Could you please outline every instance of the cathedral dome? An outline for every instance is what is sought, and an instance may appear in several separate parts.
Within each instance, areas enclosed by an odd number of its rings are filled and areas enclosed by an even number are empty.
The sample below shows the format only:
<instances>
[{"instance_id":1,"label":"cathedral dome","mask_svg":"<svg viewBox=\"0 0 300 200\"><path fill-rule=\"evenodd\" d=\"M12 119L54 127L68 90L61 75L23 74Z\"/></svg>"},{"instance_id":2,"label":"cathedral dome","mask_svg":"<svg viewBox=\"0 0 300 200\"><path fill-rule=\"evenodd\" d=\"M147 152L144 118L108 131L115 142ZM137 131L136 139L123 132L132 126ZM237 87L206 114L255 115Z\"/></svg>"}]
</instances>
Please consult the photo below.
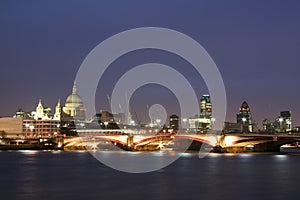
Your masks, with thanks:
<instances>
[{"instance_id":1,"label":"cathedral dome","mask_svg":"<svg viewBox=\"0 0 300 200\"><path fill-rule=\"evenodd\" d=\"M68 96L66 100L66 104L83 104L82 100L80 96L76 94L72 94Z\"/></svg>"},{"instance_id":2,"label":"cathedral dome","mask_svg":"<svg viewBox=\"0 0 300 200\"><path fill-rule=\"evenodd\" d=\"M77 119L81 119L84 120L85 116L85 110L82 99L77 93L77 89L76 82L74 82L72 93L72 94L69 95L66 100L65 105L63 108L63 112L68 115L72 117L77 117Z\"/></svg>"},{"instance_id":3,"label":"cathedral dome","mask_svg":"<svg viewBox=\"0 0 300 200\"><path fill-rule=\"evenodd\" d=\"M72 105L73 104L79 105L83 105L83 102L81 98L77 93L77 88L76 83L75 81L73 87L72 92L73 93L69 95L66 100L66 104Z\"/></svg>"}]
</instances>

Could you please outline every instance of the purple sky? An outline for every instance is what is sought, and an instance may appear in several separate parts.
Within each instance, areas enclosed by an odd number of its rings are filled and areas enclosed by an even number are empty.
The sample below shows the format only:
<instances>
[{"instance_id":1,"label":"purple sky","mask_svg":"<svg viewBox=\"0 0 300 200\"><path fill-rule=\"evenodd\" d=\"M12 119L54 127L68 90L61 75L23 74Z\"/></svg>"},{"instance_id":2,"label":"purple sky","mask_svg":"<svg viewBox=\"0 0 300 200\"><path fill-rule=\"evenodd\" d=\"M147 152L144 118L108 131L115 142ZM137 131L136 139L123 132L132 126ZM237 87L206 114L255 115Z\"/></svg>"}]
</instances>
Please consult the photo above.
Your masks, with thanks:
<instances>
[{"instance_id":1,"label":"purple sky","mask_svg":"<svg viewBox=\"0 0 300 200\"><path fill-rule=\"evenodd\" d=\"M296 1L284 1L280 0L264 1L185 1L179 0L161 1L157 0L149 1L54 1L21 1L1 0L0 5L0 62L1 70L0 89L1 93L0 116L11 116L19 108L32 111L41 97L45 106L54 107L59 97L64 102L66 97L70 93L75 76L83 60L92 49L102 41L111 36L125 30L140 27L153 26L170 28L185 33L203 45L217 65L223 77L227 94L228 107L227 120L233 121L242 102L246 99L251 109L254 118L260 126L263 118L275 119L281 110L291 110L295 126L300 124L300 95L299 91L300 79L300 38L300 3ZM202 94L207 93L207 89L201 77L195 73L185 61L170 53L152 50L129 53L115 61L107 72L105 78L100 81L96 99L97 109L107 109L107 94L110 94L113 85L123 73L135 65L150 62L159 62L172 66L188 77L200 98ZM169 113L178 112L177 104L168 104L174 97L167 89L156 86L147 86L136 92L131 101L133 111L138 113L142 120L146 120L144 113L147 105L161 102L167 106Z\"/></svg>"}]
</instances>

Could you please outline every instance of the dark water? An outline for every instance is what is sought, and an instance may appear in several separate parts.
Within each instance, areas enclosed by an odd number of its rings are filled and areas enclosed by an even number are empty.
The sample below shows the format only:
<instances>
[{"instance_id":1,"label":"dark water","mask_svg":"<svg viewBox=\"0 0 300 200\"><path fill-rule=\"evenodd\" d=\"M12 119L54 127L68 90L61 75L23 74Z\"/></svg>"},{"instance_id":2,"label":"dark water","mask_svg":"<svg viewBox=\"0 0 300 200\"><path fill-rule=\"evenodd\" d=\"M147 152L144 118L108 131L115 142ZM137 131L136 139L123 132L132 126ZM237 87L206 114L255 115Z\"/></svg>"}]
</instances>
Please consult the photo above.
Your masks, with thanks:
<instances>
[{"instance_id":1,"label":"dark water","mask_svg":"<svg viewBox=\"0 0 300 200\"><path fill-rule=\"evenodd\" d=\"M0 199L91 199L182 199L300 199L300 155L247 154L212 154L200 160L197 154L187 154L171 165L159 171L143 174L130 174L116 171L105 166L97 161L88 152L39 152L26 151L22 152L0 152Z\"/></svg>"}]
</instances>

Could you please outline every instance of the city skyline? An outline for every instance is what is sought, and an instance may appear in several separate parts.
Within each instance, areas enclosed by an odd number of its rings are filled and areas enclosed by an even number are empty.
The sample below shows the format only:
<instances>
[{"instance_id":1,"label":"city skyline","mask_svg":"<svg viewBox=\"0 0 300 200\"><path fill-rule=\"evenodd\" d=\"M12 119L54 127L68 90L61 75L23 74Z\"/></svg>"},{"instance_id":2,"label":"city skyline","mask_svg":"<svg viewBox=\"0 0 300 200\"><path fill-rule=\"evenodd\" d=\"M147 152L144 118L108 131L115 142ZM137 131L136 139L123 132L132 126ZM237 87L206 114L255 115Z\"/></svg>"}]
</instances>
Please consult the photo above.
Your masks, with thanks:
<instances>
[{"instance_id":1,"label":"city skyline","mask_svg":"<svg viewBox=\"0 0 300 200\"><path fill-rule=\"evenodd\" d=\"M187 118L183 118L177 113L173 113L165 116L161 116L156 113L156 117L152 116L148 121L141 121L137 114L133 115L130 113L116 113L105 110L96 111L96 116L94 116L90 119L85 117L85 108L80 96L78 96L77 91L76 82L74 82L72 91L66 99L64 105L61 105L61 99L59 98L54 109L48 106L42 106L42 99L38 100L37 107L30 110L24 110L21 108L15 111L13 116L3 116L8 117L30 119L48 119L61 120L62 116L76 117L76 120L85 121L87 122L95 118L99 114L104 113L110 115L114 119L113 121L117 122L121 115L130 115L130 121L127 125L132 125L132 123L136 125L149 125L158 120L164 122L166 122L159 125L167 128L170 122L167 120L179 116L177 120L182 129L183 123L189 123L188 128L193 129L201 129L199 124L205 124L209 130L213 122L214 124L216 119L212 117L213 106L210 101L210 95L204 94L199 101L200 111L194 115ZM268 132L265 126L268 124L273 126L273 122L276 123L285 118L283 113L288 113L290 122L289 130L284 132L292 132L293 127L298 132L299 125L295 124L292 124L291 111L280 111L276 118L272 119L265 118L261 123L252 119L252 115L249 107L246 101L244 101L239 108L239 112L236 113L236 119L232 121L226 121L222 122L222 131L230 131L226 128L228 123L233 124L247 124L252 132ZM256 127L253 130L252 124ZM162 117L166 117L166 119L162 119Z\"/></svg>"},{"instance_id":2,"label":"city skyline","mask_svg":"<svg viewBox=\"0 0 300 200\"><path fill-rule=\"evenodd\" d=\"M188 4L179 1L165 2L140 3L136 2L129 6L122 1L115 11L115 4L111 2L98 3L98 7L85 7L85 4L76 1L71 5L64 2L40 3L29 4L21 2L17 3L2 1L0 20L2 30L0 40L3 45L0 47L2 72L5 76L1 77L1 90L2 96L0 116L11 116L19 108L30 110L35 107L39 98L43 99L44 104L54 108L58 98L65 99L71 89L76 73L87 54L99 43L114 34L132 28L147 26L165 27L180 31L190 36L203 45L216 63L224 80L227 96L228 109L226 121L235 121L235 116L241 103L246 100L249 104L254 119L260 127L264 118L275 119L281 111L288 110L292 111L293 125L300 125L300 109L298 105L300 97L296 90L300 82L298 78L300 61L297 55L300 49L298 36L300 32L300 26L297 22L300 17L297 8L298 2L289 1L284 3L275 0L270 7L259 1L255 1L243 3L239 2L216 3L205 1L195 2ZM100 81L96 97L97 109L108 110L107 95L110 95L111 86L121 75L125 71L138 64L157 61L168 64L186 75L197 90L199 101L202 94L209 93L200 75L194 75L186 62L169 53L150 50L146 52L134 52L123 57L112 64L111 70L107 71L106 78ZM137 105L135 109L143 116L146 108L145 104L153 104L161 100L153 98L163 96L171 100L174 96L164 88L145 86L143 89L151 96L146 96L144 91L137 91L132 103ZM179 113L175 106L170 106L171 113ZM142 96L151 97L149 101ZM178 12L167 8L176 8ZM142 99L144 104L138 104Z\"/></svg>"},{"instance_id":3,"label":"city skyline","mask_svg":"<svg viewBox=\"0 0 300 200\"><path fill-rule=\"evenodd\" d=\"M0 121L1 199L62 199L66 200L87 199L212 199L216 200L255 199L299 199L300 156L300 55L300 1L294 0L225 0L129 0L50 0L0 0L0 95Z\"/></svg>"}]
</instances>

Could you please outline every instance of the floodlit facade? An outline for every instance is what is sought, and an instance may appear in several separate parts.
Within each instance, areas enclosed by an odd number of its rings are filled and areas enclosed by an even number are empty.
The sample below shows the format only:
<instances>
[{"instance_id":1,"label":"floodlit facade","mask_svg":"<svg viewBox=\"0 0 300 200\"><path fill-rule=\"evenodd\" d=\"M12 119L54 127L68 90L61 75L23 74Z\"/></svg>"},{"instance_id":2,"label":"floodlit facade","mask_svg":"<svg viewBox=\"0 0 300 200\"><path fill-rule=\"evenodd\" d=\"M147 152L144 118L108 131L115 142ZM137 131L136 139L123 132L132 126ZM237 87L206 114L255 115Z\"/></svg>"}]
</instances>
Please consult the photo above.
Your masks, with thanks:
<instances>
[{"instance_id":1,"label":"floodlit facade","mask_svg":"<svg viewBox=\"0 0 300 200\"><path fill-rule=\"evenodd\" d=\"M27 137L49 137L54 136L60 133L60 121L58 120L51 120L53 119L45 120L40 120L28 119L24 119L23 122L23 135Z\"/></svg>"},{"instance_id":2,"label":"floodlit facade","mask_svg":"<svg viewBox=\"0 0 300 200\"><path fill-rule=\"evenodd\" d=\"M36 109L29 114L21 110L17 111L16 113L13 117L13 119L20 120L21 126L21 128L18 135L20 136L33 137L38 137L53 136L60 133L60 125L62 113L61 110L60 100L59 99L55 109L55 113L56 114L52 115L51 110L51 108L45 108L42 104L42 100L40 99L36 108Z\"/></svg>"}]
</instances>

